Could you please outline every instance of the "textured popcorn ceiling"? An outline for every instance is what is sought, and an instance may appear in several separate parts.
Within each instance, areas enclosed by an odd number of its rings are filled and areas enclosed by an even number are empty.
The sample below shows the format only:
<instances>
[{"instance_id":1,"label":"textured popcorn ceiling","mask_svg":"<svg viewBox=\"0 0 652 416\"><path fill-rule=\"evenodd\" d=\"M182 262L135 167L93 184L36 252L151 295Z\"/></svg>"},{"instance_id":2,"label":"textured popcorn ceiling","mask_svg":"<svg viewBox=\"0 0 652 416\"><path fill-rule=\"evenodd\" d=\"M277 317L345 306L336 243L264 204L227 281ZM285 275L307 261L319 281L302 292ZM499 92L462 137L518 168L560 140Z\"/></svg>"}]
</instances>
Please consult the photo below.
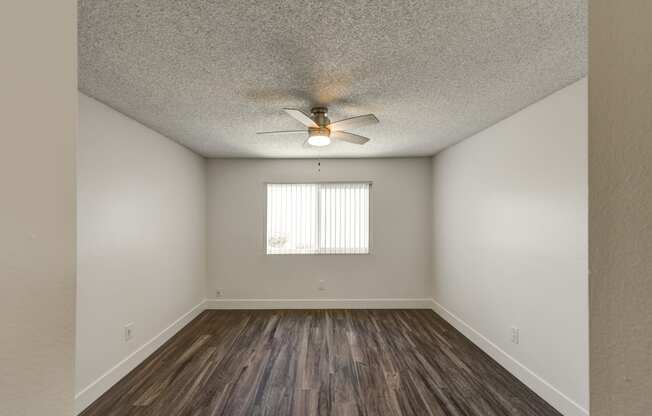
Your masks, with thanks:
<instances>
[{"instance_id":1,"label":"textured popcorn ceiling","mask_svg":"<svg viewBox=\"0 0 652 416\"><path fill-rule=\"evenodd\" d=\"M587 74L587 0L501 0L303 1L95 0L79 0L79 86L80 90L205 156L236 157L368 157L430 155L485 128ZM317 104L327 105L332 120L373 112L382 123L352 131L372 138L364 147L340 142L325 148L306 148L301 136L256 136L255 131L294 129L302 126L282 112L281 107L309 108Z\"/></svg>"}]
</instances>

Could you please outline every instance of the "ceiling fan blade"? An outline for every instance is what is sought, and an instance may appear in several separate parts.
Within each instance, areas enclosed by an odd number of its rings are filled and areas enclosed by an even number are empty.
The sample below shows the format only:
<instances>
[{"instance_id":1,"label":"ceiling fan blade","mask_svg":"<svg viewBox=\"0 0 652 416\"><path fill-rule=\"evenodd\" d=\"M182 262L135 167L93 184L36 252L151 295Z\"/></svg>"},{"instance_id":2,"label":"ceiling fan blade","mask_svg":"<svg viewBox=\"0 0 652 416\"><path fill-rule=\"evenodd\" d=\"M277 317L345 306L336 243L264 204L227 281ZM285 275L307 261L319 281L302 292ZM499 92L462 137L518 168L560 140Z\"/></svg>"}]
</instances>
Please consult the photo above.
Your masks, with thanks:
<instances>
[{"instance_id":1,"label":"ceiling fan blade","mask_svg":"<svg viewBox=\"0 0 652 416\"><path fill-rule=\"evenodd\" d=\"M307 127L312 127L314 128L319 127L318 125L309 115L298 109L284 108L284 111L289 115Z\"/></svg>"},{"instance_id":2,"label":"ceiling fan blade","mask_svg":"<svg viewBox=\"0 0 652 416\"><path fill-rule=\"evenodd\" d=\"M330 138L332 139L339 140L355 144L362 145L369 141L370 139L362 136L346 132L340 131L331 132Z\"/></svg>"},{"instance_id":3,"label":"ceiling fan blade","mask_svg":"<svg viewBox=\"0 0 652 416\"><path fill-rule=\"evenodd\" d=\"M309 133L305 130L293 130L289 131L272 131L258 132L255 134L260 135L270 135L289 134L297 134L301 133L305 134Z\"/></svg>"},{"instance_id":4,"label":"ceiling fan blade","mask_svg":"<svg viewBox=\"0 0 652 416\"><path fill-rule=\"evenodd\" d=\"M339 131L351 129L368 125L380 122L374 114L368 114L366 115L358 116L334 122L327 126L331 131Z\"/></svg>"}]
</instances>

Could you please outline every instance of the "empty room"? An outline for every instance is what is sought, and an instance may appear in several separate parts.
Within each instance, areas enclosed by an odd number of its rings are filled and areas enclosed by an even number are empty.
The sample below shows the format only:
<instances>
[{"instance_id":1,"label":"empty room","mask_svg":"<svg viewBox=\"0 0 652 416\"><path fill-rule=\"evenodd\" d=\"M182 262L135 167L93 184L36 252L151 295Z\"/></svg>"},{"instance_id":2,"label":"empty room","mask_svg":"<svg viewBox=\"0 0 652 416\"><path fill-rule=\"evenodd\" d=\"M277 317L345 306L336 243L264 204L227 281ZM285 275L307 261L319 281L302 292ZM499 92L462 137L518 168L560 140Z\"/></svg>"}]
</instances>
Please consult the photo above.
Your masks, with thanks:
<instances>
[{"instance_id":1,"label":"empty room","mask_svg":"<svg viewBox=\"0 0 652 416\"><path fill-rule=\"evenodd\" d=\"M650 364L649 259L650 130L652 65L647 19L603 1L590 11L588 0L530 1L335 1L81 0L3 14L6 61L11 63L7 125L16 131L3 158L2 268L3 332L0 344L0 416L219 416L223 415L646 416ZM12 52L10 38L23 50Z\"/></svg>"}]
</instances>

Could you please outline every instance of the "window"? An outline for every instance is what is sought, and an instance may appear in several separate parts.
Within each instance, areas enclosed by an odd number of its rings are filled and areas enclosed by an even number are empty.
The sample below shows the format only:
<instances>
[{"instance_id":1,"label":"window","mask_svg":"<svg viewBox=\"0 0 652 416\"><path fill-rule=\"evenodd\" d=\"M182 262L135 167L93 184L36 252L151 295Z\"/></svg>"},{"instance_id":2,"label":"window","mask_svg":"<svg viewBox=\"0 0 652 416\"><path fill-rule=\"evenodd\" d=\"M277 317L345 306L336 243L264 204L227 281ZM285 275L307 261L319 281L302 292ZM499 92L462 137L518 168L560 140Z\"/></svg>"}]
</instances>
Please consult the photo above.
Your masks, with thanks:
<instances>
[{"instance_id":1,"label":"window","mask_svg":"<svg viewBox=\"0 0 652 416\"><path fill-rule=\"evenodd\" d=\"M267 184L266 236L266 254L369 254L369 201L370 183L305 183L303 184Z\"/></svg>"}]
</instances>

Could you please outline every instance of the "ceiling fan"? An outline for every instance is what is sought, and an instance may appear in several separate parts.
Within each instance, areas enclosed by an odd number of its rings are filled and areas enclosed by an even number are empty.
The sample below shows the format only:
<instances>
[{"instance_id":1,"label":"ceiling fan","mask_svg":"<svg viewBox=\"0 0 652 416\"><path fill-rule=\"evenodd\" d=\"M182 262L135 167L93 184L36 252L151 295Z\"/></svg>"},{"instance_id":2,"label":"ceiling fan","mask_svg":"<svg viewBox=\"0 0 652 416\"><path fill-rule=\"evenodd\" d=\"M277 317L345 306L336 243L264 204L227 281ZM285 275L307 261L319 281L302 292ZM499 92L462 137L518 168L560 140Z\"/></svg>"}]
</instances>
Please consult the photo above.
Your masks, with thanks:
<instances>
[{"instance_id":1,"label":"ceiling fan","mask_svg":"<svg viewBox=\"0 0 652 416\"><path fill-rule=\"evenodd\" d=\"M330 144L332 140L338 140L360 145L363 145L371 139L365 137L344 131L350 129L380 122L375 115L369 114L331 122L327 115L327 107L316 107L311 109L311 116L298 109L285 108L284 111L289 115L307 127L307 130L271 131L256 133L261 135L278 134L309 134L306 143L312 146L322 147Z\"/></svg>"}]
</instances>

